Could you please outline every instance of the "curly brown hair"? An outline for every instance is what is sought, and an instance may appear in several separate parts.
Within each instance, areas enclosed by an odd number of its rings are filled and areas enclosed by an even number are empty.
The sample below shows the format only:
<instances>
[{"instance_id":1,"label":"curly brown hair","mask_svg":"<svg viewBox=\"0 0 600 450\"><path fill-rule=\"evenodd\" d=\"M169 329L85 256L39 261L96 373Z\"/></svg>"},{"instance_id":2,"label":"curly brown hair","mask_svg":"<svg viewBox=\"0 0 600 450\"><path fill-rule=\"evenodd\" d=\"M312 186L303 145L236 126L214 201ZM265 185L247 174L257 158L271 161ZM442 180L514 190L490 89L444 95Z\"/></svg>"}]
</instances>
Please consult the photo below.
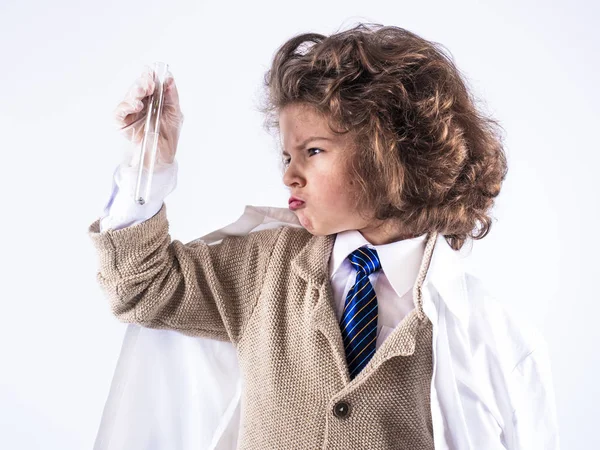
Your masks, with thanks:
<instances>
[{"instance_id":1,"label":"curly brown hair","mask_svg":"<svg viewBox=\"0 0 600 450\"><path fill-rule=\"evenodd\" d=\"M308 104L327 118L333 133L352 133L354 145L347 155L349 175L359 184L356 205L367 205L378 220L397 219L416 236L433 231L441 232L453 249L460 250L468 237L481 240L490 231L492 220L489 213L508 170L498 122L477 110L476 101L452 58L444 53L444 47L399 27L360 23L351 29L327 36L315 33L304 33L291 38L279 48L264 79L265 101L258 109L265 115L264 124L266 131L279 130L279 112L290 103Z\"/></svg>"}]
</instances>

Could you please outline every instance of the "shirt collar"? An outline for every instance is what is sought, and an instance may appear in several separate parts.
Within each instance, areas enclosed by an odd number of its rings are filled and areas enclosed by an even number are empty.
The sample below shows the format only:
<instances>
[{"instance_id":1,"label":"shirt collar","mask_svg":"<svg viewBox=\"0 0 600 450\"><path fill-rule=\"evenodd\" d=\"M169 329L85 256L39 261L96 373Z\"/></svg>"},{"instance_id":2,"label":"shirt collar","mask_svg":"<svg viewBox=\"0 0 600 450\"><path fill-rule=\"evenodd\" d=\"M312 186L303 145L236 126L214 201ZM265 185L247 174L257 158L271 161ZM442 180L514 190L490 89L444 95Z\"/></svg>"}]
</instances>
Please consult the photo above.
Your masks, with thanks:
<instances>
[{"instance_id":1,"label":"shirt collar","mask_svg":"<svg viewBox=\"0 0 600 450\"><path fill-rule=\"evenodd\" d=\"M347 230L337 234L329 263L330 278L334 276L351 252L362 246L366 246L377 251L381 263L382 269L396 293L400 297L404 296L413 286L417 277L424 252L426 234L414 238L402 240L380 245L374 245L368 242L358 230Z\"/></svg>"}]
</instances>

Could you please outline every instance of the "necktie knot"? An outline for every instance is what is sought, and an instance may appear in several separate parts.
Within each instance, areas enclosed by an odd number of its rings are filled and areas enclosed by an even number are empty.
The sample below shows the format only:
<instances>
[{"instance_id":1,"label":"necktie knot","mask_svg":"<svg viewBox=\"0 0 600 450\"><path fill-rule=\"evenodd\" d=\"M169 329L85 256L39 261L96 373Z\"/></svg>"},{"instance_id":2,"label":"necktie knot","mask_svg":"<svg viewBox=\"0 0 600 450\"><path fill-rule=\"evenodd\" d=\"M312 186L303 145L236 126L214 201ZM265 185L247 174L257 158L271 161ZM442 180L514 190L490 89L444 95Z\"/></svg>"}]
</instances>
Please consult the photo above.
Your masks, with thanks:
<instances>
[{"instance_id":1,"label":"necktie knot","mask_svg":"<svg viewBox=\"0 0 600 450\"><path fill-rule=\"evenodd\" d=\"M354 268L359 272L366 274L367 276L376 271L381 269L381 264L378 256L376 250L365 246L363 246L353 251L348 257Z\"/></svg>"}]
</instances>

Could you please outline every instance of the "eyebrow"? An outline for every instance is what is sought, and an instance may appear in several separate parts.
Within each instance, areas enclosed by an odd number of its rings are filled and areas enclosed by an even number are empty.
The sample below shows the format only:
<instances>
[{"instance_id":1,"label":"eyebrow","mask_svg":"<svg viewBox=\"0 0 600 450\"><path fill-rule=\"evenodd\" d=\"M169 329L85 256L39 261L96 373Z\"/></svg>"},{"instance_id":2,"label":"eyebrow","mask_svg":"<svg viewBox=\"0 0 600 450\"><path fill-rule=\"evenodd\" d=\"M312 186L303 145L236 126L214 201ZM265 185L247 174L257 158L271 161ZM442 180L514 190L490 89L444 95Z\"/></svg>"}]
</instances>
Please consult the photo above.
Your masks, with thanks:
<instances>
[{"instance_id":1,"label":"eyebrow","mask_svg":"<svg viewBox=\"0 0 600 450\"><path fill-rule=\"evenodd\" d=\"M312 141L319 140L323 140L332 141L332 139L326 137L312 136L311 136L296 146L299 149L303 147L307 144ZM286 156L290 156L288 152L284 151L281 153Z\"/></svg>"}]
</instances>

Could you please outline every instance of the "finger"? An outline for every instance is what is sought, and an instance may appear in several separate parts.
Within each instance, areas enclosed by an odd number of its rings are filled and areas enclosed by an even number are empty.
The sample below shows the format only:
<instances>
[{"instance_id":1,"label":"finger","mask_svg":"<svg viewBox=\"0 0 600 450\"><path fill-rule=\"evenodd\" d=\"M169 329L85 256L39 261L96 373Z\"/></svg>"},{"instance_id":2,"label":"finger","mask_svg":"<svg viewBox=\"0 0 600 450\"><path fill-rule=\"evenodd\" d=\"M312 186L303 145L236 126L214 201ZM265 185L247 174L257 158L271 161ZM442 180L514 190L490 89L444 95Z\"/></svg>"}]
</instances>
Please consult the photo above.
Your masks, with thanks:
<instances>
[{"instance_id":1,"label":"finger","mask_svg":"<svg viewBox=\"0 0 600 450\"><path fill-rule=\"evenodd\" d=\"M128 115L134 113L140 112L144 108L144 104L141 100L128 99L130 100L125 100L120 103L114 111L114 116L123 118Z\"/></svg>"},{"instance_id":2,"label":"finger","mask_svg":"<svg viewBox=\"0 0 600 450\"><path fill-rule=\"evenodd\" d=\"M166 76L164 82L165 98L165 102L171 104L178 100L178 92L175 84L175 80L173 74L169 71L167 71Z\"/></svg>"},{"instance_id":3,"label":"finger","mask_svg":"<svg viewBox=\"0 0 600 450\"><path fill-rule=\"evenodd\" d=\"M117 108L115 112L114 118L114 122L118 128L122 128L126 126L129 126L137 121L141 118L144 118L144 115L139 114L141 110L140 106L133 108L129 105L128 105Z\"/></svg>"},{"instance_id":4,"label":"finger","mask_svg":"<svg viewBox=\"0 0 600 450\"><path fill-rule=\"evenodd\" d=\"M145 73L135 81L133 85L127 94L126 97L127 100L141 100L149 96L154 92L155 84L152 78L152 74Z\"/></svg>"},{"instance_id":5,"label":"finger","mask_svg":"<svg viewBox=\"0 0 600 450\"><path fill-rule=\"evenodd\" d=\"M143 98L144 90L142 83L143 83L141 79L137 79L131 88L127 93L125 97L125 101L140 100Z\"/></svg>"},{"instance_id":6,"label":"finger","mask_svg":"<svg viewBox=\"0 0 600 450\"><path fill-rule=\"evenodd\" d=\"M165 103L172 105L179 105L179 99L178 90L174 78L167 79L165 90Z\"/></svg>"},{"instance_id":7,"label":"finger","mask_svg":"<svg viewBox=\"0 0 600 450\"><path fill-rule=\"evenodd\" d=\"M147 96L151 95L154 91L156 86L156 83L154 79L154 73L152 72L148 72L150 73L146 73L143 81L143 85L145 92L144 92L146 96Z\"/></svg>"}]
</instances>

